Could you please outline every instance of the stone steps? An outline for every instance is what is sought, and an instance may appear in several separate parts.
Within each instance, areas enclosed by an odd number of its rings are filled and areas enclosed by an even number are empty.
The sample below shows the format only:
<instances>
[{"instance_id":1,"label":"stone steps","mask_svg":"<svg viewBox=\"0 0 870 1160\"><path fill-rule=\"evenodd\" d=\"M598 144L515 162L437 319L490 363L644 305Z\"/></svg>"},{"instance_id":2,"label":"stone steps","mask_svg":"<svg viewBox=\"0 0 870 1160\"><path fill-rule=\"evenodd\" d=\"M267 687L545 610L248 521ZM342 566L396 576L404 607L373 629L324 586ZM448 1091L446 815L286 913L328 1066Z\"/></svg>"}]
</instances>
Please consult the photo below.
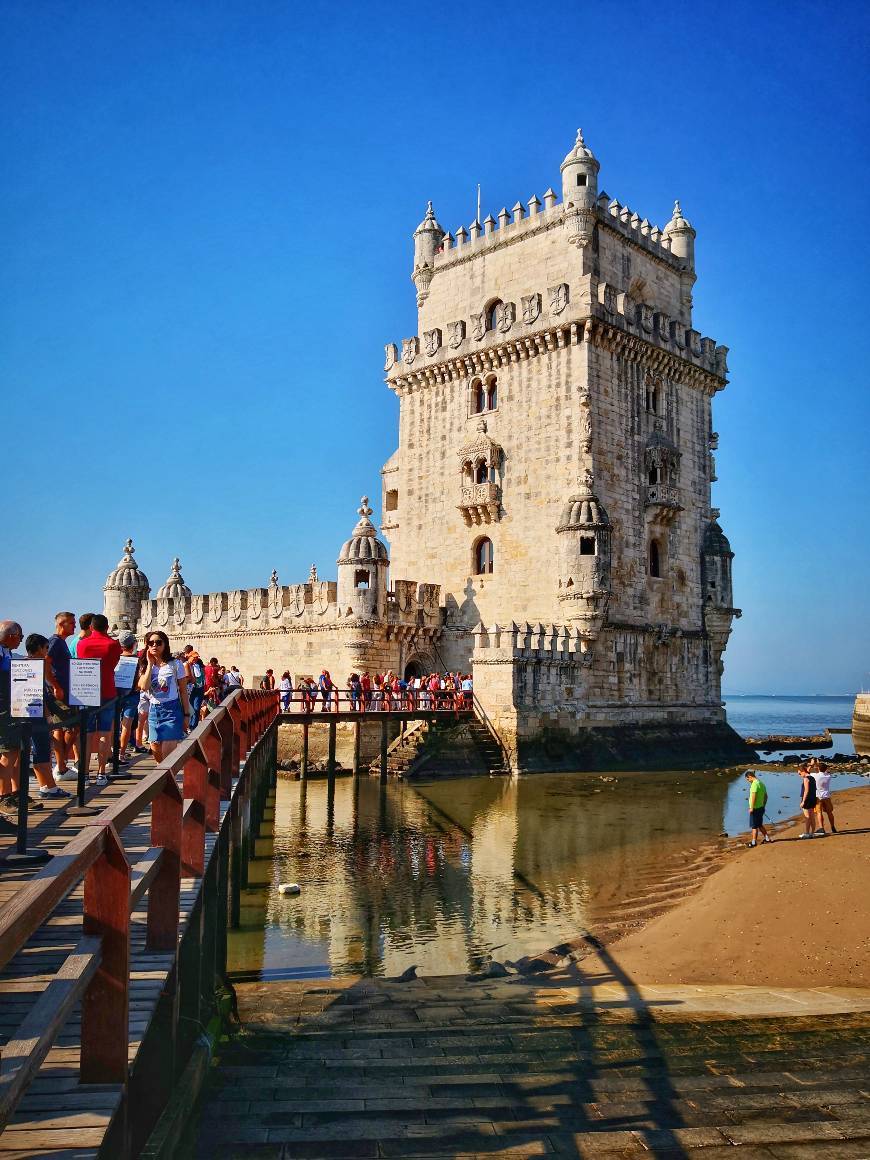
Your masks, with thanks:
<instances>
[{"instance_id":1,"label":"stone steps","mask_svg":"<svg viewBox=\"0 0 870 1160\"><path fill-rule=\"evenodd\" d=\"M208 1158L401 1157L661 1156L738 1157L870 1157L870 1014L764 1018L651 1017L646 1010L608 1011L514 984L470 984L458 979L405 985L364 979L354 986L302 983L239 987L244 1030L222 1046L206 1092L196 1140L190 1141L184 1157Z\"/></svg>"}]
</instances>

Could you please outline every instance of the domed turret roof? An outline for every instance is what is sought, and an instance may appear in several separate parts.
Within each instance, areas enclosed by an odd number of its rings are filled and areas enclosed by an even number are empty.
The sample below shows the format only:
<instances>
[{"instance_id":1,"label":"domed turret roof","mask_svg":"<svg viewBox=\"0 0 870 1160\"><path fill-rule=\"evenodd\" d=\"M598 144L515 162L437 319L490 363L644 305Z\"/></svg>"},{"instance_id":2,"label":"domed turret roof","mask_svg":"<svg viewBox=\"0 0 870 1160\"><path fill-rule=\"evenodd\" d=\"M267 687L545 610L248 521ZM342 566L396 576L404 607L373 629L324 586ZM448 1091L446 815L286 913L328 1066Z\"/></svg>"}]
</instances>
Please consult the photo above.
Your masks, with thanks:
<instances>
[{"instance_id":1,"label":"domed turret roof","mask_svg":"<svg viewBox=\"0 0 870 1160\"><path fill-rule=\"evenodd\" d=\"M669 236L676 232L695 232L690 222L683 216L679 200L675 200L672 217L663 230L663 236Z\"/></svg>"},{"instance_id":2,"label":"domed turret roof","mask_svg":"<svg viewBox=\"0 0 870 1160\"><path fill-rule=\"evenodd\" d=\"M578 128L576 141L573 147L569 152L560 166L560 171L570 164L579 161L593 162L597 166L598 164L597 160L592 152L585 143L582 130Z\"/></svg>"},{"instance_id":3,"label":"domed turret roof","mask_svg":"<svg viewBox=\"0 0 870 1160\"><path fill-rule=\"evenodd\" d=\"M132 540L128 538L124 546L124 555L114 570L108 574L103 590L117 589L150 591L150 585L147 577L140 569L134 558L134 548Z\"/></svg>"},{"instance_id":4,"label":"domed turret roof","mask_svg":"<svg viewBox=\"0 0 870 1160\"><path fill-rule=\"evenodd\" d=\"M388 562L388 555L386 547L377 537L376 530L370 519L372 512L367 495L363 496L358 511L360 518L353 530L351 538L342 545L337 564L349 564L379 562Z\"/></svg>"},{"instance_id":5,"label":"domed turret roof","mask_svg":"<svg viewBox=\"0 0 870 1160\"><path fill-rule=\"evenodd\" d=\"M427 210L423 220L418 226L414 233L415 235L426 232L436 233L442 237L444 233L434 214L432 200L427 202Z\"/></svg>"},{"instance_id":6,"label":"domed turret roof","mask_svg":"<svg viewBox=\"0 0 870 1160\"><path fill-rule=\"evenodd\" d=\"M610 520L605 510L594 493L594 477L588 469L577 493L569 498L563 510L557 532L595 528L610 527Z\"/></svg>"},{"instance_id":7,"label":"domed turret roof","mask_svg":"<svg viewBox=\"0 0 870 1160\"><path fill-rule=\"evenodd\" d=\"M502 452L501 446L487 434L488 427L486 419L482 418L477 425L477 432L474 438L462 446L459 453L462 460L475 460L481 456L485 457L488 463L497 466Z\"/></svg>"},{"instance_id":8,"label":"domed turret roof","mask_svg":"<svg viewBox=\"0 0 870 1160\"><path fill-rule=\"evenodd\" d=\"M718 522L714 519L708 524L703 537L702 550L705 555L734 556L729 541Z\"/></svg>"},{"instance_id":9,"label":"domed turret roof","mask_svg":"<svg viewBox=\"0 0 870 1160\"><path fill-rule=\"evenodd\" d=\"M171 573L164 584L157 592L157 599L186 599L191 597L191 589L186 586L180 571L181 567L179 557L173 560Z\"/></svg>"}]
</instances>

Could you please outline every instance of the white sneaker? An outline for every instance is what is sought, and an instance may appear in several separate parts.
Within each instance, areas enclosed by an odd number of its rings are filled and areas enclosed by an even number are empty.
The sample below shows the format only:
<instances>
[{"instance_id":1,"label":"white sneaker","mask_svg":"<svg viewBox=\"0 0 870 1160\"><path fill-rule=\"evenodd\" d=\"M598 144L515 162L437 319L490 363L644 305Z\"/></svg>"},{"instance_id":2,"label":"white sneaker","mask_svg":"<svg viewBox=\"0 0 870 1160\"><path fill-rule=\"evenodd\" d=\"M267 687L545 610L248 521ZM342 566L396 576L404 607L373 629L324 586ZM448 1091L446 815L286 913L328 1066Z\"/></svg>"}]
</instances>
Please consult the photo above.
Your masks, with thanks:
<instances>
[{"instance_id":1,"label":"white sneaker","mask_svg":"<svg viewBox=\"0 0 870 1160\"><path fill-rule=\"evenodd\" d=\"M78 769L73 765L68 764L65 770L57 776L57 780L77 780L78 776Z\"/></svg>"},{"instance_id":2,"label":"white sneaker","mask_svg":"<svg viewBox=\"0 0 870 1160\"><path fill-rule=\"evenodd\" d=\"M104 774L97 774L97 775L93 783L98 786L105 786L109 784L108 777Z\"/></svg>"}]
</instances>

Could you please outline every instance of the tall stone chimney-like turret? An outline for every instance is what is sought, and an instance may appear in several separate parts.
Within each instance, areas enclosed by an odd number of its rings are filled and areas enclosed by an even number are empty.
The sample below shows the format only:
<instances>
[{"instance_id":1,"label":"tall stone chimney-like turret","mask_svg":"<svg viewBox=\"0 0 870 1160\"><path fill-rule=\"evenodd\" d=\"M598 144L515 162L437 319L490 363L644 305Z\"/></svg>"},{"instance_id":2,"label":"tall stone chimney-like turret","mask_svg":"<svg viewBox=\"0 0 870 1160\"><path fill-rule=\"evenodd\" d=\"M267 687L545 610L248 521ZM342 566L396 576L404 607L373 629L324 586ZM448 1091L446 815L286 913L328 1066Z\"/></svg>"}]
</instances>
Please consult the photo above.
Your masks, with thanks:
<instances>
[{"instance_id":1,"label":"tall stone chimney-like turret","mask_svg":"<svg viewBox=\"0 0 870 1160\"><path fill-rule=\"evenodd\" d=\"M389 559L386 547L377 537L376 530L370 519L372 512L367 496L363 496L358 511L360 517L349 540L343 544L338 560L337 597L339 612L342 617L352 616L365 621L383 620L386 615L387 583Z\"/></svg>"},{"instance_id":2,"label":"tall stone chimney-like turret","mask_svg":"<svg viewBox=\"0 0 870 1160\"><path fill-rule=\"evenodd\" d=\"M689 221L683 216L679 200L676 199L672 217L663 231L663 237L670 239L671 253L683 261L684 269L680 279L681 303L684 313L682 321L691 326L692 298L692 289L696 279L694 246L696 232Z\"/></svg>"},{"instance_id":3,"label":"tall stone chimney-like turret","mask_svg":"<svg viewBox=\"0 0 870 1160\"><path fill-rule=\"evenodd\" d=\"M561 167L565 225L570 241L582 248L591 243L595 222L595 205L598 195L598 181L599 163L585 143L582 130L578 129L575 145L563 161Z\"/></svg>"},{"instance_id":4,"label":"tall stone chimney-like turret","mask_svg":"<svg viewBox=\"0 0 870 1160\"><path fill-rule=\"evenodd\" d=\"M429 289L434 272L434 264L435 256L441 246L445 233L435 217L431 200L429 200L425 217L414 232L414 266L412 278L417 290L417 304L419 308L428 296Z\"/></svg>"}]
</instances>

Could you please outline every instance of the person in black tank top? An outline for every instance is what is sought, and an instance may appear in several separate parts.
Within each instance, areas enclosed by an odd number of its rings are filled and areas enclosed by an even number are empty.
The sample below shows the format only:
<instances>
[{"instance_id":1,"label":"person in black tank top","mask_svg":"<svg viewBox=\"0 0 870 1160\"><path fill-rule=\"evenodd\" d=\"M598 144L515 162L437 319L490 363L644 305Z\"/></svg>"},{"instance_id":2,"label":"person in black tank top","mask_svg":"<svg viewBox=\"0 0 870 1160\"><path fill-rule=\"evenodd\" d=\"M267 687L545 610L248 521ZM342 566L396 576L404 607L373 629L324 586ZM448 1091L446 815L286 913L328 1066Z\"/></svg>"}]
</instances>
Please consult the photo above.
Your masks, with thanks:
<instances>
[{"instance_id":1,"label":"person in black tank top","mask_svg":"<svg viewBox=\"0 0 870 1160\"><path fill-rule=\"evenodd\" d=\"M810 772L807 764L802 764L798 767L802 778L801 808L805 819L805 832L798 837L803 838L814 838L817 825L817 806L818 802L815 779Z\"/></svg>"}]
</instances>

